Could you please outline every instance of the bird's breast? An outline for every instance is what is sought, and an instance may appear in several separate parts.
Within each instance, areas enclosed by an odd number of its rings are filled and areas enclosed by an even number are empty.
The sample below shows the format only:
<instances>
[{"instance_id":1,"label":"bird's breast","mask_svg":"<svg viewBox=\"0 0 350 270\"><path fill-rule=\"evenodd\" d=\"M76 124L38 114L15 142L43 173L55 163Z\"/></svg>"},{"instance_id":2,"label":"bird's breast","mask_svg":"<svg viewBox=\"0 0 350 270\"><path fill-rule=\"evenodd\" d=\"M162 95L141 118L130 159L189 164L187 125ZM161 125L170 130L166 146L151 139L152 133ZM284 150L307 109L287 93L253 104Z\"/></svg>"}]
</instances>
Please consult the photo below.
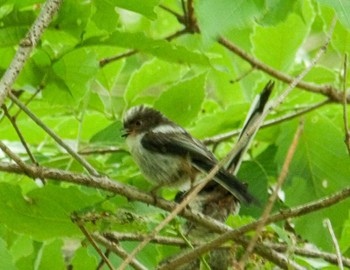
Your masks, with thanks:
<instances>
[{"instance_id":1,"label":"bird's breast","mask_svg":"<svg viewBox=\"0 0 350 270\"><path fill-rule=\"evenodd\" d=\"M127 136L126 142L129 148L131 154L133 158L139 167L144 176L151 182L159 185L159 184L176 187L182 187L185 182L189 182L190 175L193 169L189 158L176 155L155 152L144 148L141 142L143 134L139 134L134 136ZM183 188L188 188L184 186Z\"/></svg>"}]
</instances>

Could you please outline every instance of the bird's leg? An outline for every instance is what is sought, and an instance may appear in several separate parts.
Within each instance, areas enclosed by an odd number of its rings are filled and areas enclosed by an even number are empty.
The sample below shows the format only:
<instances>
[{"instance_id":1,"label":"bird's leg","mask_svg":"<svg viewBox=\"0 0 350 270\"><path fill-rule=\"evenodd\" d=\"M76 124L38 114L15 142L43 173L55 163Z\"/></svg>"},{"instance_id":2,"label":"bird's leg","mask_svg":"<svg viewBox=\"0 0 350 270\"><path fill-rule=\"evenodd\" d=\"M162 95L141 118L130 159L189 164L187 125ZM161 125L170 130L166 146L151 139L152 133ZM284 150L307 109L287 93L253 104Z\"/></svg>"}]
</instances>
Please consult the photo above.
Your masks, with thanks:
<instances>
[{"instance_id":1,"label":"bird's leg","mask_svg":"<svg viewBox=\"0 0 350 270\"><path fill-rule=\"evenodd\" d=\"M162 189L163 184L161 184L163 183L159 184L153 187L150 192L153 198L154 202L154 204L157 204L158 200L158 192L160 189L161 187Z\"/></svg>"}]
</instances>

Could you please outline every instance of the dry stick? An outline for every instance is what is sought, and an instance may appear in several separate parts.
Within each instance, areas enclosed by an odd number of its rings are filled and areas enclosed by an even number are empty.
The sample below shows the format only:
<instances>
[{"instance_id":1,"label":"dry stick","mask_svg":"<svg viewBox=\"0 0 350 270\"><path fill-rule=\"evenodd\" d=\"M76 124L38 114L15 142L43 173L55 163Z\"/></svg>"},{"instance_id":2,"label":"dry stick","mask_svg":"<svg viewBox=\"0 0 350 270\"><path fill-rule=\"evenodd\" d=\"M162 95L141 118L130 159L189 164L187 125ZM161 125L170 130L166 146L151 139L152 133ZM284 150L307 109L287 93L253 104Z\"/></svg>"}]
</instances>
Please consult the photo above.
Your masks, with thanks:
<instances>
[{"instance_id":1,"label":"dry stick","mask_svg":"<svg viewBox=\"0 0 350 270\"><path fill-rule=\"evenodd\" d=\"M72 214L71 218L73 222L77 224L79 228L92 245L104 261L111 270L114 270L114 268L112 264L111 264L109 260L106 256L101 250L96 243L91 235L87 230L77 214Z\"/></svg>"},{"instance_id":2,"label":"dry stick","mask_svg":"<svg viewBox=\"0 0 350 270\"><path fill-rule=\"evenodd\" d=\"M15 130L20 140L32 162L32 163L37 164L38 164L30 150L23 136L18 127L14 117L11 116L8 111L6 106L4 105L3 104L2 108L6 117L7 117Z\"/></svg>"},{"instance_id":3,"label":"dry stick","mask_svg":"<svg viewBox=\"0 0 350 270\"><path fill-rule=\"evenodd\" d=\"M100 235L96 233L93 233L92 236L96 241L103 245L107 248L115 253L120 257L123 259L127 258L128 254L124 249L115 243L111 241L107 238ZM141 270L147 270L147 267L146 267L139 262L138 260L134 259L130 262L130 264L134 269Z\"/></svg>"},{"instance_id":4,"label":"dry stick","mask_svg":"<svg viewBox=\"0 0 350 270\"><path fill-rule=\"evenodd\" d=\"M245 78L247 76L255 70L255 68L253 65L252 67L248 69L248 70L244 72L236 78L231 80L230 81L231 84L233 84L238 82Z\"/></svg>"},{"instance_id":5,"label":"dry stick","mask_svg":"<svg viewBox=\"0 0 350 270\"><path fill-rule=\"evenodd\" d=\"M82 149L78 151L78 154L83 155L91 155L96 154L100 155L112 153L122 152L126 152L126 150L120 147L118 147L110 146L110 147L92 148L88 148Z\"/></svg>"},{"instance_id":6,"label":"dry stick","mask_svg":"<svg viewBox=\"0 0 350 270\"><path fill-rule=\"evenodd\" d=\"M109 232L105 232L107 233L103 233L103 236L109 240L114 242L125 241L141 241L145 239L148 235L144 234L135 233L131 233ZM183 247L188 247L188 243L181 238L176 237L156 236L151 240L152 243L164 245L171 245ZM199 245L204 243L205 242L191 241L191 243L195 246Z\"/></svg>"},{"instance_id":7,"label":"dry stick","mask_svg":"<svg viewBox=\"0 0 350 270\"><path fill-rule=\"evenodd\" d=\"M242 148L247 142L251 136L255 131L261 125L263 120L267 115L268 113L278 106L283 102L285 98L292 90L302 79L312 68L324 53L326 50L331 39L332 34L336 23L336 18L334 18L331 25L330 30L327 36L327 39L324 45L320 49L316 55L312 60L310 65L299 75L293 80L289 86L274 102L267 106L263 113L258 117L256 118L256 122L250 126L250 128L242 135L241 140L237 143L226 157L230 157L234 153L236 153L242 149ZM179 263L182 259L175 260L174 258L175 264ZM192 254L194 254L196 249L201 249L199 248L194 249ZM166 269L172 269L173 265L169 268L163 268ZM215 242L214 239L211 243ZM258 220L261 222L261 219ZM221 237L216 238L220 239ZM169 267L169 264L166 265Z\"/></svg>"},{"instance_id":8,"label":"dry stick","mask_svg":"<svg viewBox=\"0 0 350 270\"><path fill-rule=\"evenodd\" d=\"M39 126L51 137L61 146L75 159L91 174L95 176L99 176L99 173L82 157L78 154L68 145L53 131L47 126L33 113L19 100L11 93L9 93L9 96L13 102L27 114L35 123Z\"/></svg>"},{"instance_id":9,"label":"dry stick","mask_svg":"<svg viewBox=\"0 0 350 270\"><path fill-rule=\"evenodd\" d=\"M345 54L344 63L344 68L343 73L344 71L343 78L343 113L345 132L345 138L344 140L349 154L350 156L350 133L348 120L347 103L347 92L346 88L347 84L347 64L348 58L347 54Z\"/></svg>"},{"instance_id":10,"label":"dry stick","mask_svg":"<svg viewBox=\"0 0 350 270\"><path fill-rule=\"evenodd\" d=\"M310 258L317 258L322 259L329 262L333 264L339 265L338 262L338 256L327 252L323 252L318 250L314 250L314 248L310 249L303 248L297 247L293 247L293 252L298 255ZM270 248L280 252L284 252L288 251L289 247L288 245L284 244L268 243L264 243L265 245L266 246ZM341 259L343 263L346 267L350 267L350 259L342 256Z\"/></svg>"},{"instance_id":11,"label":"dry stick","mask_svg":"<svg viewBox=\"0 0 350 270\"><path fill-rule=\"evenodd\" d=\"M104 266L105 263L103 259L102 258L96 268L96 270L101 270ZM108 248L104 253L107 258L109 257L110 251Z\"/></svg>"},{"instance_id":12,"label":"dry stick","mask_svg":"<svg viewBox=\"0 0 350 270\"><path fill-rule=\"evenodd\" d=\"M330 101L329 99L325 99L327 100L322 101L304 109L296 112L297 113L291 113L280 117L275 119L269 120L263 123L260 127L260 129L265 128L276 125L289 120L293 119L297 117L305 114L321 107L331 102ZM221 134L211 137L204 139L202 142L207 145L217 143L231 138L240 134L241 130L242 129L238 129L225 133Z\"/></svg>"},{"instance_id":13,"label":"dry stick","mask_svg":"<svg viewBox=\"0 0 350 270\"><path fill-rule=\"evenodd\" d=\"M13 152L1 141L0 142L0 149L9 157L10 157L27 175L30 171L25 163L18 155Z\"/></svg>"},{"instance_id":14,"label":"dry stick","mask_svg":"<svg viewBox=\"0 0 350 270\"><path fill-rule=\"evenodd\" d=\"M333 243L334 246L336 251L337 258L339 269L342 270L344 269L342 259L342 257L339 245L337 240L333 229L332 226L330 219L326 219L325 222L326 225L330 233Z\"/></svg>"},{"instance_id":15,"label":"dry stick","mask_svg":"<svg viewBox=\"0 0 350 270\"><path fill-rule=\"evenodd\" d=\"M0 106L2 106L6 97L10 91L12 85L15 81L20 72L23 68L26 61L30 55L32 51L38 42L45 28L47 27L58 10L62 1L63 0L47 0L42 9L39 15L34 22L30 29L27 33L25 37L20 43L15 55L10 65L7 69L0 81Z\"/></svg>"},{"instance_id":16,"label":"dry stick","mask_svg":"<svg viewBox=\"0 0 350 270\"><path fill-rule=\"evenodd\" d=\"M29 99L25 101L27 102L24 103L25 106L29 106L28 105L37 95L42 89L41 85L40 88L39 86L35 93L31 95ZM18 117L22 110L19 107L19 110L14 114L13 118L16 119Z\"/></svg>"},{"instance_id":17,"label":"dry stick","mask_svg":"<svg viewBox=\"0 0 350 270\"><path fill-rule=\"evenodd\" d=\"M301 135L303 130L304 123L301 121L295 134L287 153L286 158L282 167L280 175L279 175L277 183L269 199L262 215L260 219L260 223L257 228L254 236L249 243L244 254L240 260L239 265L240 269L244 269L245 263L253 250L255 245L259 238L263 230L266 221L271 211L278 196L278 193L282 187L285 179L288 174L289 168L291 163L299 141Z\"/></svg>"}]
</instances>

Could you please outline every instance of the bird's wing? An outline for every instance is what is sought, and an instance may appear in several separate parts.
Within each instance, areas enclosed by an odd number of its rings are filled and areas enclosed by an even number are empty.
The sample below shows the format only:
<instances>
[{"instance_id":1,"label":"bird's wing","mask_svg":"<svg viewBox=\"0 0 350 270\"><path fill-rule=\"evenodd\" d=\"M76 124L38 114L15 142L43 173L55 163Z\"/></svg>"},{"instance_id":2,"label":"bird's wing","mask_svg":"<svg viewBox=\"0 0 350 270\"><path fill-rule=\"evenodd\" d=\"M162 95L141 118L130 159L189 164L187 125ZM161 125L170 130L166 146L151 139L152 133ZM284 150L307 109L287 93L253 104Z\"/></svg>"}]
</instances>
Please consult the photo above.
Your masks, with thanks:
<instances>
[{"instance_id":1,"label":"bird's wing","mask_svg":"<svg viewBox=\"0 0 350 270\"><path fill-rule=\"evenodd\" d=\"M150 151L166 154L184 156L189 155L192 159L207 160L216 160L212 154L201 142L191 137L187 132L183 130L182 132L147 132L141 141L142 146Z\"/></svg>"},{"instance_id":2,"label":"bird's wing","mask_svg":"<svg viewBox=\"0 0 350 270\"><path fill-rule=\"evenodd\" d=\"M146 133L141 141L141 143L147 150L163 154L185 156L189 155L193 165L196 169L207 174L218 163L212 153L199 141L191 137L184 129L183 132L169 132L165 133L159 132L150 132ZM250 203L255 201L254 197L248 193L247 186L238 180L235 176L230 174L222 168L218 172L213 179L234 195L238 200Z\"/></svg>"}]
</instances>

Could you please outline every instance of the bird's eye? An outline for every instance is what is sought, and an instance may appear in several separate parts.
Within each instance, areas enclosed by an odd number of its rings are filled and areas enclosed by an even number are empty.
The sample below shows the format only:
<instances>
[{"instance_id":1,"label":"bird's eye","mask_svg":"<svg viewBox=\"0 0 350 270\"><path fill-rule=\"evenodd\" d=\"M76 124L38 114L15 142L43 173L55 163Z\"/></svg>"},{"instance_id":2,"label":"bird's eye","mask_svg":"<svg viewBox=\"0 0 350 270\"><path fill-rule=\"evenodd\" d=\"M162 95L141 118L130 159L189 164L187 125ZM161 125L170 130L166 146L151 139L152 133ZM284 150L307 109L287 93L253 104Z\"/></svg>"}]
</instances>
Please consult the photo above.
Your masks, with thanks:
<instances>
[{"instance_id":1,"label":"bird's eye","mask_svg":"<svg viewBox=\"0 0 350 270\"><path fill-rule=\"evenodd\" d=\"M136 120L135 125L139 127L140 126L142 125L142 121L140 120Z\"/></svg>"}]
</instances>

